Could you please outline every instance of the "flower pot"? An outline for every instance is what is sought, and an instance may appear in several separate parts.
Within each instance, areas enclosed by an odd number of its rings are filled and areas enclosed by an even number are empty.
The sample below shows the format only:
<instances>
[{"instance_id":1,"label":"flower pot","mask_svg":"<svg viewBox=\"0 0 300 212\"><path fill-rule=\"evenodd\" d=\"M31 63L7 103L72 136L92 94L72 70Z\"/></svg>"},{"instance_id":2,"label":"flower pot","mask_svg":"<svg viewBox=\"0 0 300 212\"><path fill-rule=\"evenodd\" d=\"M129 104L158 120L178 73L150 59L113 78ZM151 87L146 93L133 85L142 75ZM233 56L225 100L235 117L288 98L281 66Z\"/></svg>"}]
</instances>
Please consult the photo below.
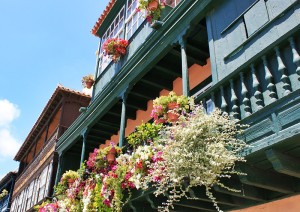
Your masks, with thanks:
<instances>
[{"instance_id":1,"label":"flower pot","mask_svg":"<svg viewBox=\"0 0 300 212\"><path fill-rule=\"evenodd\" d=\"M158 7L159 4L157 0L152 0L154 1L149 2L148 7L149 10L151 11L155 11Z\"/></svg>"},{"instance_id":2,"label":"flower pot","mask_svg":"<svg viewBox=\"0 0 300 212\"><path fill-rule=\"evenodd\" d=\"M176 112L168 111L168 119L170 122L174 122L178 121L179 116ZM168 110L173 110L177 108L178 106L177 102L170 102L172 103L168 103Z\"/></svg>"},{"instance_id":3,"label":"flower pot","mask_svg":"<svg viewBox=\"0 0 300 212\"><path fill-rule=\"evenodd\" d=\"M69 189L75 181L75 180L70 178L70 179L67 180L68 184Z\"/></svg>"},{"instance_id":4,"label":"flower pot","mask_svg":"<svg viewBox=\"0 0 300 212\"><path fill-rule=\"evenodd\" d=\"M116 151L115 148L112 148L107 154L107 160L109 164L110 162L110 164L114 162L115 160Z\"/></svg>"},{"instance_id":5,"label":"flower pot","mask_svg":"<svg viewBox=\"0 0 300 212\"><path fill-rule=\"evenodd\" d=\"M95 81L86 81L85 83L87 88L89 89L93 86L94 82Z\"/></svg>"}]
</instances>

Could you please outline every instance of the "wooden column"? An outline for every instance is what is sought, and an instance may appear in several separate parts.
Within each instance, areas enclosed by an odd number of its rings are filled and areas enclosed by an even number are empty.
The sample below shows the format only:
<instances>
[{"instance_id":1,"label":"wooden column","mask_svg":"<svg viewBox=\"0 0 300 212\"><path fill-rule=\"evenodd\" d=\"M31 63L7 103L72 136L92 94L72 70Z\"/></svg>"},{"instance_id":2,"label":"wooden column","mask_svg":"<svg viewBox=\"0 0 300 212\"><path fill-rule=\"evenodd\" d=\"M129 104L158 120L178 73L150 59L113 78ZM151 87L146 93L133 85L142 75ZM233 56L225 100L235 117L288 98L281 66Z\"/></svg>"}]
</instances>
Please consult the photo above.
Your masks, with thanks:
<instances>
[{"instance_id":1,"label":"wooden column","mask_svg":"<svg viewBox=\"0 0 300 212\"><path fill-rule=\"evenodd\" d=\"M56 175L55 180L55 185L57 185L60 179L62 170L63 153L61 153L58 158L58 163Z\"/></svg>"},{"instance_id":2,"label":"wooden column","mask_svg":"<svg viewBox=\"0 0 300 212\"><path fill-rule=\"evenodd\" d=\"M125 134L126 120L126 103L127 95L125 91L122 95L121 99L122 101L122 109L121 114L120 129L119 146L120 147L124 146L123 145L123 142L125 138Z\"/></svg>"},{"instance_id":3,"label":"wooden column","mask_svg":"<svg viewBox=\"0 0 300 212\"><path fill-rule=\"evenodd\" d=\"M185 96L189 96L189 78L188 65L187 61L186 46L186 40L183 38L182 37L179 41L181 47L181 51L182 69L182 75L183 91L183 95Z\"/></svg>"},{"instance_id":4,"label":"wooden column","mask_svg":"<svg viewBox=\"0 0 300 212\"><path fill-rule=\"evenodd\" d=\"M81 165L84 161L86 146L86 142L88 133L88 129L86 128L82 131L81 135L83 139L82 148L81 157L80 164L80 168L81 166Z\"/></svg>"},{"instance_id":5,"label":"wooden column","mask_svg":"<svg viewBox=\"0 0 300 212\"><path fill-rule=\"evenodd\" d=\"M92 95L91 100L93 100L94 99L95 89L94 89L96 82L97 79L99 74L100 58L99 56L100 54L102 44L102 40L100 37L98 49L96 57L97 57L96 60L95 75L94 74L95 78L94 80L95 80L92 92Z\"/></svg>"}]
</instances>

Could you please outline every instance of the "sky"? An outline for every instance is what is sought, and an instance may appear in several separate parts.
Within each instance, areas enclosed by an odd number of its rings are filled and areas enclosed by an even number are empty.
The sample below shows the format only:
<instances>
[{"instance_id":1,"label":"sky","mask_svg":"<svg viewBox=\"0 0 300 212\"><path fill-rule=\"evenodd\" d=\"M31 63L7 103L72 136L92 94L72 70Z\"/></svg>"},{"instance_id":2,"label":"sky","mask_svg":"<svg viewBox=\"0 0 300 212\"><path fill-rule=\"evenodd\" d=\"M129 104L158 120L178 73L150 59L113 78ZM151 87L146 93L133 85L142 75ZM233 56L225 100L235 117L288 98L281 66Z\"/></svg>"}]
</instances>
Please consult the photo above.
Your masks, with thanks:
<instances>
[{"instance_id":1,"label":"sky","mask_svg":"<svg viewBox=\"0 0 300 212\"><path fill-rule=\"evenodd\" d=\"M99 39L90 33L91 30L107 4L109 0L25 0L0 0L0 179L10 171L17 170L19 163L12 160L24 141L59 83L68 88L80 91L82 90L81 79L84 75L95 73L96 57L95 53L98 47Z\"/></svg>"}]
</instances>

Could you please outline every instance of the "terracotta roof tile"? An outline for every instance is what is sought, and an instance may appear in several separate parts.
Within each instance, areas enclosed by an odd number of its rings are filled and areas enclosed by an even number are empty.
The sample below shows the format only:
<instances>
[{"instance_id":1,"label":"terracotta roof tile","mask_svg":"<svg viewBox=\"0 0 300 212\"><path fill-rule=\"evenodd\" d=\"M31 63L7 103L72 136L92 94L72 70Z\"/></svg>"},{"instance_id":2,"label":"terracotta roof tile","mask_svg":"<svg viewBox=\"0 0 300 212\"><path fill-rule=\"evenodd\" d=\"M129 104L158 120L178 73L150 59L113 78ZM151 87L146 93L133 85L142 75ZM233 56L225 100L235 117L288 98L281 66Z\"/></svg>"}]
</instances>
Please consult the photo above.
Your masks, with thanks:
<instances>
[{"instance_id":1,"label":"terracotta roof tile","mask_svg":"<svg viewBox=\"0 0 300 212\"><path fill-rule=\"evenodd\" d=\"M19 161L20 161L23 155L29 147L33 141L35 136L35 132L38 132L40 127L38 126L42 125L42 120L47 119L49 115L48 111L52 108L56 108L52 106L57 105L62 97L61 93L74 94L80 96L84 98L89 99L91 98L90 95L87 95L81 92L66 88L59 84L56 88L49 100L47 104L44 108L42 112L25 140L16 155L14 159L14 160Z\"/></svg>"},{"instance_id":2,"label":"terracotta roof tile","mask_svg":"<svg viewBox=\"0 0 300 212\"><path fill-rule=\"evenodd\" d=\"M104 11L102 13L98 19L98 20L95 24L92 30L91 31L92 34L96 36L99 36L96 34L101 25L114 5L116 1L117 0L110 0Z\"/></svg>"}]
</instances>

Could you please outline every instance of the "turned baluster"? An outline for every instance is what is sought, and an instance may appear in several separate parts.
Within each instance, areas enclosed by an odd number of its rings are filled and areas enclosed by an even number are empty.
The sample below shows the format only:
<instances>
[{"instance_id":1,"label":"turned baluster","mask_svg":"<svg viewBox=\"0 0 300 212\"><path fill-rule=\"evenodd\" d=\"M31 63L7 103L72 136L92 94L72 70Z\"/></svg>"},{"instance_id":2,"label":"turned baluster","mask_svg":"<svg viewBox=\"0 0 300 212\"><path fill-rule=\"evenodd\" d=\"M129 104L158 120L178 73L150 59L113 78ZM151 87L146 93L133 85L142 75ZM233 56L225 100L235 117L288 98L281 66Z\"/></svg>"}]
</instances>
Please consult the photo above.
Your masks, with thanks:
<instances>
[{"instance_id":1,"label":"turned baluster","mask_svg":"<svg viewBox=\"0 0 300 212\"><path fill-rule=\"evenodd\" d=\"M268 67L268 63L266 57L267 56L263 56L262 58L264 66L265 74L265 79L267 82L267 88L269 92L270 102L271 103L275 101L276 101L277 97L275 85L273 83L273 77Z\"/></svg>"},{"instance_id":2,"label":"turned baluster","mask_svg":"<svg viewBox=\"0 0 300 212\"><path fill-rule=\"evenodd\" d=\"M296 72L298 76L298 80L300 80L300 57L298 52L296 48L295 42L293 37L290 37L289 40L292 51L293 57L293 63L297 66L296 71Z\"/></svg>"},{"instance_id":3,"label":"turned baluster","mask_svg":"<svg viewBox=\"0 0 300 212\"><path fill-rule=\"evenodd\" d=\"M286 71L287 71L285 66L282 60L280 53L279 47L275 47L276 56L277 56L278 67L278 71L282 72L281 73L281 78L280 80L283 84L283 86L282 86L284 90L284 96L289 94L291 91L291 87L289 83L289 79L287 75L286 76Z\"/></svg>"},{"instance_id":4,"label":"turned baluster","mask_svg":"<svg viewBox=\"0 0 300 212\"><path fill-rule=\"evenodd\" d=\"M246 117L247 117L252 114L251 113L250 101L248 97L248 91L245 85L244 74L243 72L240 72L240 77L242 89L241 92L243 99L242 101L244 106L245 116Z\"/></svg>"},{"instance_id":5,"label":"turned baluster","mask_svg":"<svg viewBox=\"0 0 300 212\"><path fill-rule=\"evenodd\" d=\"M227 109L227 104L225 99L224 88L223 86L220 87L221 95L221 112L222 110L223 114L227 114L226 107Z\"/></svg>"},{"instance_id":6,"label":"turned baluster","mask_svg":"<svg viewBox=\"0 0 300 212\"><path fill-rule=\"evenodd\" d=\"M254 64L251 64L251 70L252 80L253 84L252 84L254 92L254 95L255 103L257 106L257 110L259 110L263 108L263 103L264 105L263 101L262 94L260 91L259 84L255 71L255 67Z\"/></svg>"},{"instance_id":7,"label":"turned baluster","mask_svg":"<svg viewBox=\"0 0 300 212\"><path fill-rule=\"evenodd\" d=\"M234 119L239 119L239 112L238 101L237 101L238 99L235 93L234 88L234 84L233 79L230 79L231 95L232 110L231 117Z\"/></svg>"}]
</instances>

